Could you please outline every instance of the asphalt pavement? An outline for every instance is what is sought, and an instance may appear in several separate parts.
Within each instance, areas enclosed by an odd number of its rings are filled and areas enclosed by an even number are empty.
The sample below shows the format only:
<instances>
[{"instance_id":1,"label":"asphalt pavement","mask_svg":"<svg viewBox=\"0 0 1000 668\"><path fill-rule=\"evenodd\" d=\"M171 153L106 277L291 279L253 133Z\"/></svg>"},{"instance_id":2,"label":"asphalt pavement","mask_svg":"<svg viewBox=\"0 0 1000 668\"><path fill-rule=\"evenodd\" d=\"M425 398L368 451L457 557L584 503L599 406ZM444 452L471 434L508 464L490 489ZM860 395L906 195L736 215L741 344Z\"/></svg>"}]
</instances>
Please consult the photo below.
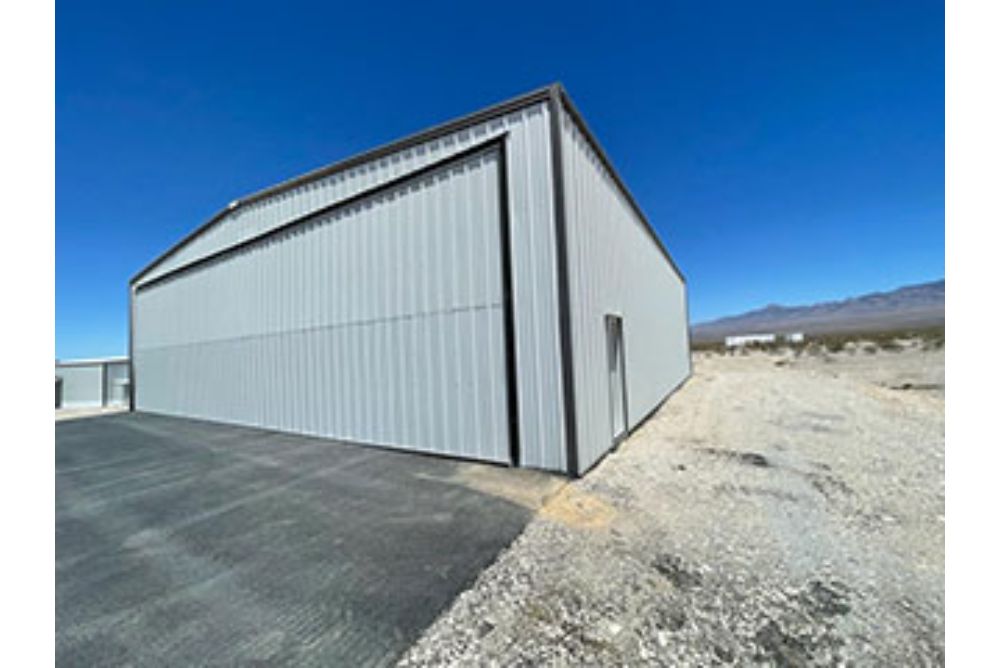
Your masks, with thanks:
<instances>
[{"instance_id":1,"label":"asphalt pavement","mask_svg":"<svg viewBox=\"0 0 1000 668\"><path fill-rule=\"evenodd\" d=\"M531 516L531 509L461 482L460 468L478 464L233 426L138 413L125 413L56 423L56 665L337 665L362 666L391 664L477 575L521 532Z\"/></svg>"}]
</instances>

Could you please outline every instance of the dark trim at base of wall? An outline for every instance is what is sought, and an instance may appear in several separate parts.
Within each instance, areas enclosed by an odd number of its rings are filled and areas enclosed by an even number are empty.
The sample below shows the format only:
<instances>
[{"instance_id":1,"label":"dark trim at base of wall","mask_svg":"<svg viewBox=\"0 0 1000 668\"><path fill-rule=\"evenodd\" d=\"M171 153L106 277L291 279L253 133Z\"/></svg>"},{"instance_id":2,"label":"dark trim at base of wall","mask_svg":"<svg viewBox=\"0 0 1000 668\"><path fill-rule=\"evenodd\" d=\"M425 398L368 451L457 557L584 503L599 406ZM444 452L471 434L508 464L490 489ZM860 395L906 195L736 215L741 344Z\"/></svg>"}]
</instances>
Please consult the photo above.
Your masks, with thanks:
<instances>
[{"instance_id":1,"label":"dark trim at base of wall","mask_svg":"<svg viewBox=\"0 0 1000 668\"><path fill-rule=\"evenodd\" d=\"M651 410L646 413L634 426L628 429L626 435L614 443L612 447L606 451L584 470L579 473L581 477L591 470L595 468L610 454L617 451L620 444L625 442L635 433L642 428L649 419L653 417L668 400L677 392L682 388L693 375L693 369L689 369L688 374L676 385L665 394L663 398L658 401Z\"/></svg>"}]
</instances>

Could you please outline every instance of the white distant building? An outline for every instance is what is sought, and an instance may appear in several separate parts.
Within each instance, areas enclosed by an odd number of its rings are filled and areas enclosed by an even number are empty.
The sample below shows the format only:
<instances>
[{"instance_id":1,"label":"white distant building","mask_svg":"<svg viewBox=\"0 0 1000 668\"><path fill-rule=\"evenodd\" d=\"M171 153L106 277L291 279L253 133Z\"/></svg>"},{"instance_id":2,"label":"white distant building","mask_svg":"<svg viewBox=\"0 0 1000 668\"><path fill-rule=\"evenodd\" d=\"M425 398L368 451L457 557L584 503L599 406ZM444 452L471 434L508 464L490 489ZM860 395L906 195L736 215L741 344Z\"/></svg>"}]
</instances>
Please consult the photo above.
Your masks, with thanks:
<instances>
[{"instance_id":1,"label":"white distant building","mask_svg":"<svg viewBox=\"0 0 1000 668\"><path fill-rule=\"evenodd\" d=\"M771 332L766 334L753 334L729 336L725 337L725 344L727 348L731 348L742 347L754 343L774 343L776 340L776 335Z\"/></svg>"},{"instance_id":2,"label":"white distant building","mask_svg":"<svg viewBox=\"0 0 1000 668\"><path fill-rule=\"evenodd\" d=\"M782 339L787 343L801 343L805 341L805 336L803 332L793 332L791 333L787 333L782 335Z\"/></svg>"},{"instance_id":3,"label":"white distant building","mask_svg":"<svg viewBox=\"0 0 1000 668\"><path fill-rule=\"evenodd\" d=\"M127 406L129 395L129 359L122 357L114 358L86 359L55 361L55 408L69 408L115 406Z\"/></svg>"}]
</instances>

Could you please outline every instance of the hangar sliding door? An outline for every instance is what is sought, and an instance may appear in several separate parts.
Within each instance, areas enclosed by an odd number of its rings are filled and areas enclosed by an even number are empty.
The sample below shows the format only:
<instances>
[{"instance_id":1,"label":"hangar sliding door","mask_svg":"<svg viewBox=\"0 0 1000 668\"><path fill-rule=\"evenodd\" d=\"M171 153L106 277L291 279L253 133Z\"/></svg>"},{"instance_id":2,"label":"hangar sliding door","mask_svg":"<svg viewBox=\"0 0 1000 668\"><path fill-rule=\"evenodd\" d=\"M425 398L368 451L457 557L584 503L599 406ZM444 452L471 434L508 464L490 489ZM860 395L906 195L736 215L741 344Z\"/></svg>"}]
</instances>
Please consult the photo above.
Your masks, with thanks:
<instances>
[{"instance_id":1,"label":"hangar sliding door","mask_svg":"<svg viewBox=\"0 0 1000 668\"><path fill-rule=\"evenodd\" d=\"M503 146L495 141L372 188L341 203L135 286L133 347L136 409L507 463L517 449L507 375L513 348L506 344L510 318Z\"/></svg>"}]
</instances>

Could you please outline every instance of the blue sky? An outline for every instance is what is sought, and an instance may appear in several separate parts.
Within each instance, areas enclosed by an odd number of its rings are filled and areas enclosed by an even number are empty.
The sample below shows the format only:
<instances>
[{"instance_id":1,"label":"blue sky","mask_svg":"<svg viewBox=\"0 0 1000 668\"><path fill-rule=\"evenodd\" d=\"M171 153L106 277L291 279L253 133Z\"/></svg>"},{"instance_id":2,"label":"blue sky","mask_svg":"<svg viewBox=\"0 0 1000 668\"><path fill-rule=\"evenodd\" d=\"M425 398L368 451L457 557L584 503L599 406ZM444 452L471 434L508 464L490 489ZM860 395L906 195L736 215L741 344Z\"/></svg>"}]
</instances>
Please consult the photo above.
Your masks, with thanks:
<instances>
[{"instance_id":1,"label":"blue sky","mask_svg":"<svg viewBox=\"0 0 1000 668\"><path fill-rule=\"evenodd\" d=\"M689 280L691 319L695 322L772 303L806 303L939 278L944 274L944 13L940 1L733 2L594 3L307 3L201 2L57 3L56 38L56 355L61 358L121 354L127 349L127 280L145 264L232 199L365 149L558 79L564 84Z\"/></svg>"}]
</instances>

